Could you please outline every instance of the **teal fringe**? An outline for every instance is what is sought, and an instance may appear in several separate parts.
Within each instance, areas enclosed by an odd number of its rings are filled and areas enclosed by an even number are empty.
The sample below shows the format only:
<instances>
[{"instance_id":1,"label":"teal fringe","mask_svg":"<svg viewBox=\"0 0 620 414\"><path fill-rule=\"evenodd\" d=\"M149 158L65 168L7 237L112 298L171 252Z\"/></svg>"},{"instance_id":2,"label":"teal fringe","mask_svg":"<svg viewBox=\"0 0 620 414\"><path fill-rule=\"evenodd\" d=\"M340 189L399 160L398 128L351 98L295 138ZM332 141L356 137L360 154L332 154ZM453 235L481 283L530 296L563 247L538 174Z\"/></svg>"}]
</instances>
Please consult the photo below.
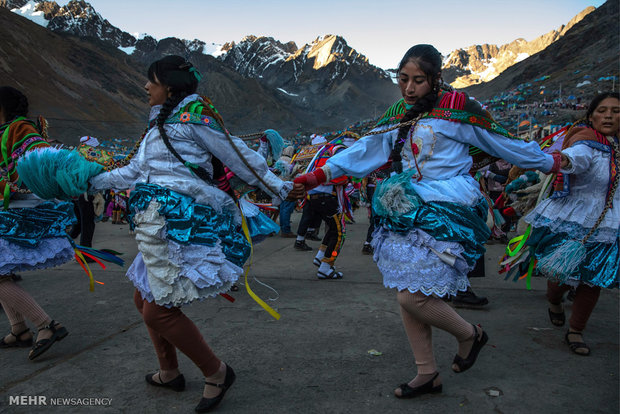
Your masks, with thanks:
<instances>
[{"instance_id":1,"label":"teal fringe","mask_svg":"<svg viewBox=\"0 0 620 414\"><path fill-rule=\"evenodd\" d=\"M284 148L284 141L278 132L272 129L268 129L264 131L265 135L268 140L270 144L273 159L275 161L279 159L281 155Z\"/></svg>"},{"instance_id":2,"label":"teal fringe","mask_svg":"<svg viewBox=\"0 0 620 414\"><path fill-rule=\"evenodd\" d=\"M88 180L102 171L103 167L98 163L87 161L76 151L52 148L34 149L19 159L17 170L21 181L35 194L39 197L47 200L52 199L69 200L86 192L88 188Z\"/></svg>"},{"instance_id":3,"label":"teal fringe","mask_svg":"<svg viewBox=\"0 0 620 414\"><path fill-rule=\"evenodd\" d=\"M586 257L586 248L581 242L574 240L568 240L556 249L552 253L540 258L537 264L537 269L546 276L551 277L564 283L572 273L576 270Z\"/></svg>"}]
</instances>

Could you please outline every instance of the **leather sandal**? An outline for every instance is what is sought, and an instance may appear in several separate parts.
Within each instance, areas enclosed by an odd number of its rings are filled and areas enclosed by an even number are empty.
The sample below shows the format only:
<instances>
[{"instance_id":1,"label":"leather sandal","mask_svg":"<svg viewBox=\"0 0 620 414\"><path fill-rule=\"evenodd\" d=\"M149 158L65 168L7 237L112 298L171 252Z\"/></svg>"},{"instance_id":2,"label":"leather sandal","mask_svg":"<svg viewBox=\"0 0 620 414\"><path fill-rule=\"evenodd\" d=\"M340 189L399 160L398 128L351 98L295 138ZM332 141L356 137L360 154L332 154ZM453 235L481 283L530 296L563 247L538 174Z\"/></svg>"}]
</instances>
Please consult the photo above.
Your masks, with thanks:
<instances>
[{"instance_id":1,"label":"leather sandal","mask_svg":"<svg viewBox=\"0 0 620 414\"><path fill-rule=\"evenodd\" d=\"M167 382L163 382L160 371L156 371L158 372L148 374L144 377L147 383L154 386L168 388L176 392L182 392L185 388L185 379L182 373L178 375L178 376L171 380ZM156 374L160 382L155 381L153 378Z\"/></svg>"},{"instance_id":2,"label":"leather sandal","mask_svg":"<svg viewBox=\"0 0 620 414\"><path fill-rule=\"evenodd\" d=\"M52 336L49 338L42 339L38 341L33 345L32 349L29 354L29 359L33 360L42 354L46 351L52 346L54 342L61 340L68 335L68 331L65 327L55 328L60 324L52 320L49 325L48 325L38 330L40 331L43 330L48 329L52 331Z\"/></svg>"},{"instance_id":3,"label":"leather sandal","mask_svg":"<svg viewBox=\"0 0 620 414\"><path fill-rule=\"evenodd\" d=\"M317 272L317 277L322 280L327 279L342 279L343 277L343 273L338 271L332 266L333 267L330 267L329 273L324 273L320 271Z\"/></svg>"},{"instance_id":4,"label":"leather sandal","mask_svg":"<svg viewBox=\"0 0 620 414\"><path fill-rule=\"evenodd\" d=\"M33 340L32 336L26 340L20 340L19 338L24 334L30 332L30 328L26 328L25 330L21 332L16 334L11 331L7 334L13 336L16 340L13 342L5 342L4 337L0 341L0 348L23 347L28 347L32 346Z\"/></svg>"},{"instance_id":5,"label":"leather sandal","mask_svg":"<svg viewBox=\"0 0 620 414\"><path fill-rule=\"evenodd\" d=\"M398 398L404 399L408 399L420 396L426 394L434 393L438 393L442 392L442 384L436 385L438 386L433 386L434 380L438 377L439 373L437 372L430 381L426 382L426 383L416 387L412 387L405 383L401 384L399 387L401 390L401 394L400 396L396 394L394 395Z\"/></svg>"},{"instance_id":6,"label":"leather sandal","mask_svg":"<svg viewBox=\"0 0 620 414\"><path fill-rule=\"evenodd\" d=\"M201 413L208 412L216 408L220 403L224 397L227 391L232 385L236 378L235 372L230 366L226 365L226 374L225 379L223 384L217 384L205 381L205 384L216 387L221 389L221 393L213 398L207 398L203 397L195 408L195 411Z\"/></svg>"},{"instance_id":7,"label":"leather sandal","mask_svg":"<svg viewBox=\"0 0 620 414\"><path fill-rule=\"evenodd\" d=\"M580 332L572 332L568 330L565 336L565 341L568 345L571 351L576 354L582 356L589 356L590 354L590 349L586 343L582 342L573 342L569 340L568 336L572 334L577 335L582 335L582 333ZM581 353L583 352L577 352L578 349L584 349L588 352Z\"/></svg>"},{"instance_id":8,"label":"leather sandal","mask_svg":"<svg viewBox=\"0 0 620 414\"><path fill-rule=\"evenodd\" d=\"M564 326L566 318L564 311L560 313L552 312L551 309L548 309L549 319L550 317L550 322L555 326L561 327Z\"/></svg>"},{"instance_id":9,"label":"leather sandal","mask_svg":"<svg viewBox=\"0 0 620 414\"><path fill-rule=\"evenodd\" d=\"M471 368L475 363L479 353L488 340L488 336L484 330L479 335L475 325L473 325L475 334L476 337L467 357L463 358L457 354L454 358L453 363L458 366L459 370L455 370L453 366L452 368L455 373L461 373Z\"/></svg>"}]
</instances>

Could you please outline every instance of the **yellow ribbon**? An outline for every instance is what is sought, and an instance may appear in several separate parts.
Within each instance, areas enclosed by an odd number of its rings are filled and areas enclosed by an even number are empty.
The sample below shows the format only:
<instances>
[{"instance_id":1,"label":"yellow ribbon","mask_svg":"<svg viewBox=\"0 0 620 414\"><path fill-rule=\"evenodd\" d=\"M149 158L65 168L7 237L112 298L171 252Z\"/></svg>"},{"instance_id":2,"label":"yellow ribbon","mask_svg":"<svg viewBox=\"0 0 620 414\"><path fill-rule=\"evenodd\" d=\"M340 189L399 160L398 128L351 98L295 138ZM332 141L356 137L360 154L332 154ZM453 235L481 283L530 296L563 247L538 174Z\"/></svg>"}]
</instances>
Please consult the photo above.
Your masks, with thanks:
<instances>
[{"instance_id":1,"label":"yellow ribbon","mask_svg":"<svg viewBox=\"0 0 620 414\"><path fill-rule=\"evenodd\" d=\"M250 287L248 281L248 274L252 263L253 251L253 247L249 230L245 217L242 212L242 228L245 235L247 239L250 244L251 250L250 263L245 267L245 271L244 273L246 290L251 297L266 311L273 317L277 320L281 319L280 318L280 314L273 309L253 292Z\"/></svg>"},{"instance_id":2,"label":"yellow ribbon","mask_svg":"<svg viewBox=\"0 0 620 414\"><path fill-rule=\"evenodd\" d=\"M81 262L82 265L85 269L90 281L89 280L90 285L89 289L90 291L94 291L94 278L91 270L89 266L81 252L77 249L74 249L76 254L76 256L78 256L82 263Z\"/></svg>"}]
</instances>

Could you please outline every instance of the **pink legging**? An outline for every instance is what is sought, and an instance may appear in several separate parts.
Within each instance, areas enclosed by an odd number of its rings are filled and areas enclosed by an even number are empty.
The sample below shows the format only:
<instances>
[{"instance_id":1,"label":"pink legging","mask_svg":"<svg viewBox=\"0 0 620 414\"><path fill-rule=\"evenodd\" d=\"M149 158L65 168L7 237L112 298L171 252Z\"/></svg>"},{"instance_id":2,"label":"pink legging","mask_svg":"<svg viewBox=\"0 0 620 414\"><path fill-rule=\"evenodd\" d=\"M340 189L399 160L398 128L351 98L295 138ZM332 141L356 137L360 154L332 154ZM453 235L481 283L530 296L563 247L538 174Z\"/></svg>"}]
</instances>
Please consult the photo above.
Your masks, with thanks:
<instances>
[{"instance_id":1,"label":"pink legging","mask_svg":"<svg viewBox=\"0 0 620 414\"><path fill-rule=\"evenodd\" d=\"M25 318L29 320L40 329L47 325L51 322L51 318L47 314L28 292L12 280L10 275L4 275L0 277L0 301L10 323L12 332L16 334L21 330L26 329Z\"/></svg>"},{"instance_id":2,"label":"pink legging","mask_svg":"<svg viewBox=\"0 0 620 414\"><path fill-rule=\"evenodd\" d=\"M205 341L195 324L177 307L167 308L144 300L137 289L134 293L134 302L146 325L157 355L161 370L173 370L178 368L178 362L176 352L177 348L191 359L198 367L206 378L217 372L220 366L220 361Z\"/></svg>"},{"instance_id":3,"label":"pink legging","mask_svg":"<svg viewBox=\"0 0 620 414\"><path fill-rule=\"evenodd\" d=\"M460 343L474 337L474 327L460 316L456 311L441 299L433 296L427 296L420 292L412 293L405 290L397 293L397 299L400 306L402 321L412 349L419 374L431 374L437 371L432 344L432 325L453 335Z\"/></svg>"},{"instance_id":4,"label":"pink legging","mask_svg":"<svg viewBox=\"0 0 620 414\"><path fill-rule=\"evenodd\" d=\"M584 330L591 314L600 296L601 288L596 286L592 287L581 283L577 288L572 307L572 313L569 321L569 325L572 330L580 332ZM561 285L555 282L547 281L547 298L550 303L556 305L560 305L562 300L563 295L566 291L570 290L570 286L565 284Z\"/></svg>"}]
</instances>

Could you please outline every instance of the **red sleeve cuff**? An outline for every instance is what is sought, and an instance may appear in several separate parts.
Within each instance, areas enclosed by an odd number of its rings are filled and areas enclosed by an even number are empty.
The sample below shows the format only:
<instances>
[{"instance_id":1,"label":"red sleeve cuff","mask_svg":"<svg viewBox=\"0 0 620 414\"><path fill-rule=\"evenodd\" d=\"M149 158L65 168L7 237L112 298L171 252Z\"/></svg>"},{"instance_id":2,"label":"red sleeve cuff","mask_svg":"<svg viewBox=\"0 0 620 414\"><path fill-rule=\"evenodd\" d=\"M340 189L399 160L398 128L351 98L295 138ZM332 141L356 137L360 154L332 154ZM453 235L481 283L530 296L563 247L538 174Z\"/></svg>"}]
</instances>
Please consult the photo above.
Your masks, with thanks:
<instances>
[{"instance_id":1,"label":"red sleeve cuff","mask_svg":"<svg viewBox=\"0 0 620 414\"><path fill-rule=\"evenodd\" d=\"M553 157L554 162L552 167L550 171L550 173L557 173L560 171L561 165L561 153L556 151L551 154Z\"/></svg>"}]
</instances>

